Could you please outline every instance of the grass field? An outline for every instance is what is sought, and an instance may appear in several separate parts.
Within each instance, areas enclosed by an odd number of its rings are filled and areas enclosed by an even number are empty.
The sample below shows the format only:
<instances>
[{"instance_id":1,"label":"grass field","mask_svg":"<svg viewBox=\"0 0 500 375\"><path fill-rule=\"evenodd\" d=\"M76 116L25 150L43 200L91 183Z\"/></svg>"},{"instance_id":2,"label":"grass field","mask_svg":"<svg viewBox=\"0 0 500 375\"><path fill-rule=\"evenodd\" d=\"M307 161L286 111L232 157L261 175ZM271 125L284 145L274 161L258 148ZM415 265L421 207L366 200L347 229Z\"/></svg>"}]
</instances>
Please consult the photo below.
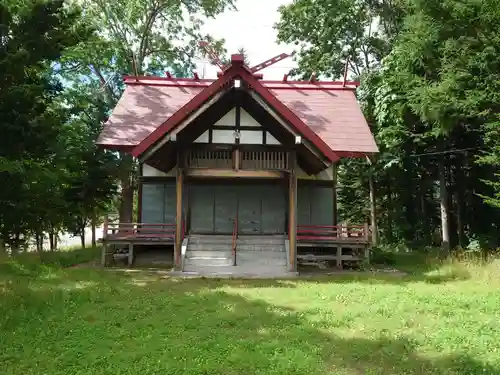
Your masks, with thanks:
<instances>
[{"instance_id":1,"label":"grass field","mask_svg":"<svg viewBox=\"0 0 500 375\"><path fill-rule=\"evenodd\" d=\"M174 279L145 271L129 272L79 268L61 268L32 261L0 261L0 372L5 375L136 374L221 374L228 375L273 374L454 374L500 374L500 272L496 263L483 267L451 264L419 271L405 278L375 274L338 276L311 280L279 281L258 281Z\"/></svg>"}]
</instances>

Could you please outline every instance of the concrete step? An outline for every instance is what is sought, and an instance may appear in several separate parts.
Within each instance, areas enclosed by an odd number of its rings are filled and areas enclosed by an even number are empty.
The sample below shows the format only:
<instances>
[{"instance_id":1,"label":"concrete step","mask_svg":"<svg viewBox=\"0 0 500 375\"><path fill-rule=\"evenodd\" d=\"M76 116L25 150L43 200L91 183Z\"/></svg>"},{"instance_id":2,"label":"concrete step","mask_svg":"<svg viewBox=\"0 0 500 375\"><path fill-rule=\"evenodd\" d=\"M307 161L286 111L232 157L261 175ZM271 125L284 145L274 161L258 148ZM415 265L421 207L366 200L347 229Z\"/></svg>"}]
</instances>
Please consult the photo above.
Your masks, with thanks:
<instances>
[{"instance_id":1,"label":"concrete step","mask_svg":"<svg viewBox=\"0 0 500 375\"><path fill-rule=\"evenodd\" d=\"M238 243L237 246L237 250L243 251L264 252L284 252L285 248L284 244L270 244L248 243Z\"/></svg>"},{"instance_id":2,"label":"concrete step","mask_svg":"<svg viewBox=\"0 0 500 375\"><path fill-rule=\"evenodd\" d=\"M283 238L271 237L253 237L249 236L247 237L238 237L237 242L239 245L248 244L273 245L284 245L285 242Z\"/></svg>"},{"instance_id":3,"label":"concrete step","mask_svg":"<svg viewBox=\"0 0 500 375\"><path fill-rule=\"evenodd\" d=\"M227 244L223 243L194 243L188 242L188 245L187 250L190 251L231 251L232 249L232 245L231 243Z\"/></svg>"},{"instance_id":4,"label":"concrete step","mask_svg":"<svg viewBox=\"0 0 500 375\"><path fill-rule=\"evenodd\" d=\"M237 265L252 267L273 267L286 266L287 262L286 259L261 259L245 260L237 257Z\"/></svg>"},{"instance_id":5,"label":"concrete step","mask_svg":"<svg viewBox=\"0 0 500 375\"><path fill-rule=\"evenodd\" d=\"M208 265L202 266L185 265L184 272L195 272L201 274L215 274L238 275L259 275L266 274L270 275L277 274L284 274L289 272L286 266L268 266L256 267L239 265L235 266L206 266Z\"/></svg>"},{"instance_id":6,"label":"concrete step","mask_svg":"<svg viewBox=\"0 0 500 375\"><path fill-rule=\"evenodd\" d=\"M233 260L232 258L202 257L192 257L190 258L185 258L184 263L185 267L196 266L194 267L213 266L233 266Z\"/></svg>"},{"instance_id":7,"label":"concrete step","mask_svg":"<svg viewBox=\"0 0 500 375\"><path fill-rule=\"evenodd\" d=\"M265 258L278 259L285 258L286 254L284 249L277 249L266 251L256 251L252 249L245 249L237 248L236 251L237 256L250 259L251 258L259 259L260 258ZM229 258L233 256L233 251L228 249L200 249L196 248L194 249L188 248L186 252L186 257L190 258L195 257L216 257Z\"/></svg>"},{"instance_id":8,"label":"concrete step","mask_svg":"<svg viewBox=\"0 0 500 375\"><path fill-rule=\"evenodd\" d=\"M232 236L220 235L190 235L184 265L184 271L204 275L250 276L261 275L275 276L288 274L287 261L285 251L285 236L255 236L245 235L238 238L236 254L237 254L237 266L233 266Z\"/></svg>"},{"instance_id":9,"label":"concrete step","mask_svg":"<svg viewBox=\"0 0 500 375\"><path fill-rule=\"evenodd\" d=\"M231 258L232 256L232 250L228 249L223 249L219 250L209 249L204 248L200 249L197 247L193 249L189 247L188 248L186 252L186 258L189 257L220 257Z\"/></svg>"},{"instance_id":10,"label":"concrete step","mask_svg":"<svg viewBox=\"0 0 500 375\"><path fill-rule=\"evenodd\" d=\"M250 252L261 252L272 253L276 252L280 253L285 251L284 245L255 244L237 244L236 249L243 252L247 251ZM232 252L232 244L224 244L202 243L194 244L188 243L187 251L196 251L219 252Z\"/></svg>"},{"instance_id":11,"label":"concrete step","mask_svg":"<svg viewBox=\"0 0 500 375\"><path fill-rule=\"evenodd\" d=\"M242 260L249 261L264 259L269 260L275 260L286 259L286 254L283 252L267 252L267 253L251 251L243 251L238 249L236 253L237 258Z\"/></svg>"},{"instance_id":12,"label":"concrete step","mask_svg":"<svg viewBox=\"0 0 500 375\"><path fill-rule=\"evenodd\" d=\"M237 240L239 245L240 244L248 243L253 244L284 244L285 237L273 235L265 236L258 235L254 236L250 235L239 235ZM208 243L217 244L221 243L226 244L232 244L232 235L189 235L189 243L198 244L210 244Z\"/></svg>"},{"instance_id":13,"label":"concrete step","mask_svg":"<svg viewBox=\"0 0 500 375\"><path fill-rule=\"evenodd\" d=\"M232 243L232 236L206 236L200 237L202 236L192 237L190 235L188 244L227 244L231 245Z\"/></svg>"},{"instance_id":14,"label":"concrete step","mask_svg":"<svg viewBox=\"0 0 500 375\"><path fill-rule=\"evenodd\" d=\"M265 273L260 274L252 273L240 273L236 274L226 273L221 274L209 272L202 273L196 272L192 272L172 271L168 273L171 276L178 276L186 278L197 278L202 277L206 278L229 279L283 279L294 278L298 276L298 272L284 272L286 273L275 272L267 274Z\"/></svg>"}]
</instances>

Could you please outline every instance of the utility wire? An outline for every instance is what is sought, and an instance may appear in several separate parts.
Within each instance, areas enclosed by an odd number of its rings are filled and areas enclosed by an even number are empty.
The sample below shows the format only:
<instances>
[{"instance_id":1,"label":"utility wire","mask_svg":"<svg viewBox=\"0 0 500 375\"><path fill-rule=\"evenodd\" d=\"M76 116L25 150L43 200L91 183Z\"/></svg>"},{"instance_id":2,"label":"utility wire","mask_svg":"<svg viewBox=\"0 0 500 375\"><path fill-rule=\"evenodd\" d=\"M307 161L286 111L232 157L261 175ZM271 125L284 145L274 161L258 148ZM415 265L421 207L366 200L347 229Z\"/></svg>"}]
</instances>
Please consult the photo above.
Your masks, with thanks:
<instances>
[{"instance_id":1,"label":"utility wire","mask_svg":"<svg viewBox=\"0 0 500 375\"><path fill-rule=\"evenodd\" d=\"M481 148L479 147L474 147L472 148L459 149L445 150L447 151L431 152L418 154L408 155L408 157L431 156L429 155L439 155L448 154L459 153L467 151L476 150Z\"/></svg>"}]
</instances>

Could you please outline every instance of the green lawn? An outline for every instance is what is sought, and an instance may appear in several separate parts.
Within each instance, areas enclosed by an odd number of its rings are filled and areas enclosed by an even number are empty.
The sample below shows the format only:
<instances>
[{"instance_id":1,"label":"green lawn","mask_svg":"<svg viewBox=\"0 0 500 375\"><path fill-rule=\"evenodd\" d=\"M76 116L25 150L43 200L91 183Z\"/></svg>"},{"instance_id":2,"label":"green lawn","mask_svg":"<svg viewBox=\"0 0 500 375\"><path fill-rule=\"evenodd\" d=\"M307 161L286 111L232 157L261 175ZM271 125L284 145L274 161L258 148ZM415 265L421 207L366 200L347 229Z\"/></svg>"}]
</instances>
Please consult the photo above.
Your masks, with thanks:
<instances>
[{"instance_id":1,"label":"green lawn","mask_svg":"<svg viewBox=\"0 0 500 375\"><path fill-rule=\"evenodd\" d=\"M380 374L500 374L500 275L495 264L484 267L449 266L404 278L377 275L341 276L311 280L281 281L259 281L172 279L143 271L129 272L79 268L63 269L31 263L3 262L0 266L0 353L1 375L134 374L221 374L228 375L273 374L347 374L351 375Z\"/></svg>"}]
</instances>

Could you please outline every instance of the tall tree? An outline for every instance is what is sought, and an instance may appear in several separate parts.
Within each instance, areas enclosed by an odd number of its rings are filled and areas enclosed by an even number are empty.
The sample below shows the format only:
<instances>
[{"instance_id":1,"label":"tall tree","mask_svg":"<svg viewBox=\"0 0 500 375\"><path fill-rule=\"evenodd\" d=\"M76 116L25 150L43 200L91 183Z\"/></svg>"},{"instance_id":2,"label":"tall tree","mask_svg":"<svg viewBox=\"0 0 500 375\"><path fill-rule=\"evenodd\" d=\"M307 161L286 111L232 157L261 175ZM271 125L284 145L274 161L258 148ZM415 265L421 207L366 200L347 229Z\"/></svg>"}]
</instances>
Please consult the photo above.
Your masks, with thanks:
<instances>
[{"instance_id":1,"label":"tall tree","mask_svg":"<svg viewBox=\"0 0 500 375\"><path fill-rule=\"evenodd\" d=\"M434 170L440 185L441 227L444 246L450 242L451 230L458 236L457 242L462 242L467 220L463 212L468 206L475 208L470 213L481 225L469 223L475 234L492 235L500 230L496 224L499 212L480 205L473 196L468 196L463 184L472 184L476 193L487 195L492 192L480 179L491 179L498 166L495 151L499 141L493 134L498 134L499 70L500 11L495 7L496 1L465 0L461 1L414 1L405 20L405 26L388 57L384 61L384 69L381 75L380 90L376 102L380 127L397 125L401 129L410 130L410 138L424 146L424 151L434 153L437 171L430 165L426 166L428 171ZM478 167L474 165L478 154L482 156L479 161L491 167ZM412 116L417 128L407 129L408 121ZM450 221L454 210L455 222ZM482 152L486 142L489 147ZM473 152L463 153L470 148Z\"/></svg>"},{"instance_id":2,"label":"tall tree","mask_svg":"<svg viewBox=\"0 0 500 375\"><path fill-rule=\"evenodd\" d=\"M359 77L364 69L371 69L378 66L382 57L389 52L391 40L398 32L403 14L400 0L363 1L353 0L296 0L289 4L279 7L280 19L276 26L278 33L278 40L287 43L295 44L299 50L297 56L299 64L299 69L292 72L308 78L312 72L317 72L328 78L338 78L342 76L347 61L349 61L349 69L353 75Z\"/></svg>"},{"instance_id":3,"label":"tall tree","mask_svg":"<svg viewBox=\"0 0 500 375\"><path fill-rule=\"evenodd\" d=\"M116 155L112 152L97 147L96 140L102 128L102 124L107 114L106 104L100 96L88 97L85 90L80 90L81 84L66 90L64 97L64 102L71 110L71 118L64 126L65 152L67 156L65 164L66 171L65 186L63 192L69 214L65 223L66 229L80 236L82 247L85 247L85 237L86 229L90 223L92 230L92 245L96 246L96 227L98 220L111 206L116 193L116 173L118 166Z\"/></svg>"},{"instance_id":4,"label":"tall tree","mask_svg":"<svg viewBox=\"0 0 500 375\"><path fill-rule=\"evenodd\" d=\"M91 31L81 21L81 12L76 8L66 6L62 0L40 1L30 2L5 2L0 5L0 84L0 127L2 134L0 141L0 179L4 182L0 187L0 236L3 243L10 244L14 250L33 231L39 233L47 223L47 213L52 211L51 203L57 205L57 194L51 194L52 187L56 190L58 179L58 170L52 167L59 163L58 152L60 151L59 134L60 124L66 120L66 112L54 103L63 86L51 75L51 64L59 59L67 48L76 46L91 35Z\"/></svg>"}]
</instances>

